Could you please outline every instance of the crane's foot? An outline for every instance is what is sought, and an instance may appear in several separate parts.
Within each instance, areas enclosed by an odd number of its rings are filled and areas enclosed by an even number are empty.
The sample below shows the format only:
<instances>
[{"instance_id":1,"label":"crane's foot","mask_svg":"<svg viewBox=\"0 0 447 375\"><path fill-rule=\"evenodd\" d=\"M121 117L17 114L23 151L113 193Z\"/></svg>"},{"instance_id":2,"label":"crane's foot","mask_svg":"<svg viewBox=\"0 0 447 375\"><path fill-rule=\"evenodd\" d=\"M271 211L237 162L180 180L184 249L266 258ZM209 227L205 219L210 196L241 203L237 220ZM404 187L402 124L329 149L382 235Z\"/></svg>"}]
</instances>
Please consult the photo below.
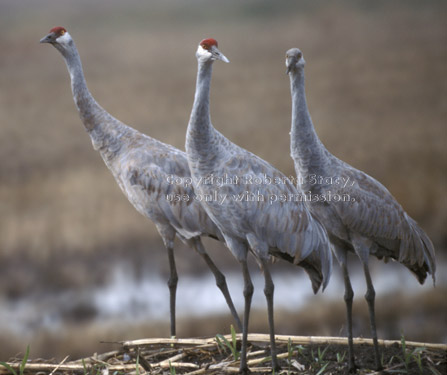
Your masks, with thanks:
<instances>
[{"instance_id":1,"label":"crane's foot","mask_svg":"<svg viewBox=\"0 0 447 375\"><path fill-rule=\"evenodd\" d=\"M380 364L376 364L375 369L378 373L379 372L383 370L384 369L382 365Z\"/></svg>"},{"instance_id":2,"label":"crane's foot","mask_svg":"<svg viewBox=\"0 0 447 375\"><path fill-rule=\"evenodd\" d=\"M354 361L350 361L348 368L348 374L353 374L357 373L358 367L355 363Z\"/></svg>"},{"instance_id":3,"label":"crane's foot","mask_svg":"<svg viewBox=\"0 0 447 375\"><path fill-rule=\"evenodd\" d=\"M282 368L277 363L276 366L273 366L272 369L273 370L272 373L277 374L279 374Z\"/></svg>"},{"instance_id":4,"label":"crane's foot","mask_svg":"<svg viewBox=\"0 0 447 375\"><path fill-rule=\"evenodd\" d=\"M241 366L239 369L239 374L243 375L247 375L251 373L251 372L248 367L249 366L244 365L246 366Z\"/></svg>"},{"instance_id":5,"label":"crane's foot","mask_svg":"<svg viewBox=\"0 0 447 375\"><path fill-rule=\"evenodd\" d=\"M376 348L375 346L375 369L378 373L379 372L383 370L383 367L380 358L380 353L378 349L378 344ZM377 339L374 340L377 342Z\"/></svg>"},{"instance_id":6,"label":"crane's foot","mask_svg":"<svg viewBox=\"0 0 447 375\"><path fill-rule=\"evenodd\" d=\"M278 360L276 355L275 353L272 357L272 368L273 374L279 374L280 370L281 372L281 367L278 362ZM275 348L275 352L276 354L276 350Z\"/></svg>"}]
</instances>

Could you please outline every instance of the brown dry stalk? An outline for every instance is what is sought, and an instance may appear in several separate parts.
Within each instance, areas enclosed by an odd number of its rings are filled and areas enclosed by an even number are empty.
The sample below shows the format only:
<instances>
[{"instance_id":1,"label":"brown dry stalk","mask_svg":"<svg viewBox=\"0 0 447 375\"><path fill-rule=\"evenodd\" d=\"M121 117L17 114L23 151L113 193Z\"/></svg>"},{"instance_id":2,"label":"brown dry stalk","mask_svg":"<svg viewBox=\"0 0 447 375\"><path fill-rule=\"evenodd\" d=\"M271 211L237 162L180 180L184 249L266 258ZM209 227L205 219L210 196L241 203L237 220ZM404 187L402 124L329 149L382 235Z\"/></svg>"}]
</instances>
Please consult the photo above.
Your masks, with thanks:
<instances>
[{"instance_id":1,"label":"brown dry stalk","mask_svg":"<svg viewBox=\"0 0 447 375\"><path fill-rule=\"evenodd\" d=\"M122 343L124 347L129 347L160 344L169 345L198 345L200 346L215 345L215 337L210 338L198 339L165 339L161 338L153 339L145 339L130 341L126 341ZM343 337L308 336L298 336L276 335L275 338L277 343L288 343L290 338L291 344L313 344L317 345L334 344L347 345L347 338ZM447 344L426 343L406 341L406 346L419 347L424 347L432 349L436 349L447 350ZM269 335L265 334L248 334L248 341L253 342L262 342L268 343L270 340ZM354 344L362 344L373 345L372 339L364 338L354 338ZM379 340L379 345L388 346L396 344L401 344L400 340ZM242 334L236 334L236 339L241 342ZM225 335L226 339L231 339L231 335Z\"/></svg>"},{"instance_id":2,"label":"brown dry stalk","mask_svg":"<svg viewBox=\"0 0 447 375\"><path fill-rule=\"evenodd\" d=\"M69 357L69 355L68 355L59 363L60 364L56 366L50 374L51 375L53 375L60 367L61 366L64 364Z\"/></svg>"},{"instance_id":3,"label":"brown dry stalk","mask_svg":"<svg viewBox=\"0 0 447 375\"><path fill-rule=\"evenodd\" d=\"M192 345L194 346L198 345L215 344L215 339L213 336L212 338L202 339L188 339L166 338L161 338L143 339L128 341L121 342L124 347L130 347L148 345L157 345L155 344L170 345L178 344L183 345Z\"/></svg>"},{"instance_id":4,"label":"brown dry stalk","mask_svg":"<svg viewBox=\"0 0 447 375\"><path fill-rule=\"evenodd\" d=\"M51 364L45 363L41 364L37 363L27 363L25 369L25 370L30 371L51 371L56 368L60 371L83 371L84 369L83 364L73 364L69 363L65 364ZM108 365L109 371L118 371L135 370L135 364L130 364L126 365ZM19 368L20 363L13 363L7 362L13 368ZM0 369L0 374L9 374L8 370L4 369Z\"/></svg>"}]
</instances>

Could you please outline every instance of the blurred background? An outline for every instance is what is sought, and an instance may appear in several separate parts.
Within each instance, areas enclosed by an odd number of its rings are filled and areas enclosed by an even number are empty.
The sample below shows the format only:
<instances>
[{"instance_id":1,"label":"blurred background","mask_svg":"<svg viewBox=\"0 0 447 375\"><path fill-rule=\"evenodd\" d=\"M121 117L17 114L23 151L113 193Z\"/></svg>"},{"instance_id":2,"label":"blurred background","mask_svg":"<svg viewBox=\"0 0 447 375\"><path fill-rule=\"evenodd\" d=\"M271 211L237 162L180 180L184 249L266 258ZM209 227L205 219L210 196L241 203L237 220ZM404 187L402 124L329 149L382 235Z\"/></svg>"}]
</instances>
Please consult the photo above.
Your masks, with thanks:
<instances>
[{"instance_id":1,"label":"blurred background","mask_svg":"<svg viewBox=\"0 0 447 375\"><path fill-rule=\"evenodd\" d=\"M65 26L75 40L82 59L88 86L94 97L112 115L144 133L182 149L193 98L197 65L194 52L200 39L214 37L231 64L215 63L211 97L211 111L214 126L235 142L263 158L288 175L295 175L289 154L290 94L284 63L286 49L299 46L306 59L306 86L309 106L318 135L333 154L380 180L431 237L437 250L438 266L436 289L430 279L421 287L403 266L372 261L372 272L378 296L377 315L379 338L398 339L402 331L408 340L446 343L447 279L446 275L447 179L446 117L447 113L447 3L443 1L310 1L126 0L1 0L0 5L0 327L0 359L5 360L31 345L31 357L75 358L115 348L103 342L169 335L168 268L166 252L153 224L138 214L126 199L89 141L73 104L68 74L61 55L51 46L37 43L54 26ZM302 271L281 262L274 267L277 334L345 335L344 289L337 264L328 291L315 297ZM232 321L223 299L202 261L178 240L176 250L179 278L178 301L178 337L228 334ZM204 243L226 276L238 311L243 312L242 281L238 265L222 244L207 239ZM370 337L367 309L363 296L366 287L355 258L350 259L356 298L354 306L354 335ZM255 292L250 332L268 332L261 274L252 263Z\"/></svg>"}]
</instances>

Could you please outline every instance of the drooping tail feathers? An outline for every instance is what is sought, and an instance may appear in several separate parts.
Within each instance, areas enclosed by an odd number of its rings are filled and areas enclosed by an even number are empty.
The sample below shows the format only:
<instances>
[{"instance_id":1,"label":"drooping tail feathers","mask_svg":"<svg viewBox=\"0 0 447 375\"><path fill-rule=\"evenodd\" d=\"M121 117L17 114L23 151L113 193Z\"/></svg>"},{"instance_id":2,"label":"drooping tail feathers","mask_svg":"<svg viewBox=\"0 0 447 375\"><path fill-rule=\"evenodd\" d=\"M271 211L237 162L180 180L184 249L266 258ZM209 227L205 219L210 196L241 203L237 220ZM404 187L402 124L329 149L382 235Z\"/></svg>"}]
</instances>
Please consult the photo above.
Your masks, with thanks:
<instances>
[{"instance_id":1,"label":"drooping tail feathers","mask_svg":"<svg viewBox=\"0 0 447 375\"><path fill-rule=\"evenodd\" d=\"M295 258L293 263L303 267L311 280L314 293L316 294L322 284L322 291L327 287L332 273L332 263L333 259L332 254L332 246L330 242L326 231L324 227L317 218L311 215L313 219L311 222L312 251L304 258L299 259Z\"/></svg>"},{"instance_id":2,"label":"drooping tail feathers","mask_svg":"<svg viewBox=\"0 0 447 375\"><path fill-rule=\"evenodd\" d=\"M423 284L427 276L427 273L432 275L434 285L435 283L435 274L436 270L435 253L434 247L431 241L427 235L412 218L405 214L408 225L402 238L400 244L398 261L407 267L410 271L414 273L420 283Z\"/></svg>"},{"instance_id":3,"label":"drooping tail feathers","mask_svg":"<svg viewBox=\"0 0 447 375\"><path fill-rule=\"evenodd\" d=\"M296 260L294 263L301 267L303 267L306 273L308 274L311 281L313 290L316 295L317 292L322 284L322 290L324 291L328 284L331 276L332 270L332 255L331 246L332 246L329 242L325 244L322 243L319 248L314 251L308 256L304 259L296 263Z\"/></svg>"},{"instance_id":4,"label":"drooping tail feathers","mask_svg":"<svg viewBox=\"0 0 447 375\"><path fill-rule=\"evenodd\" d=\"M321 262L316 253L312 252L308 257L301 261L296 262L294 258L287 253L273 251L272 253L275 257L280 258L286 261L294 264L303 268L308 275L311 281L312 288L315 295L323 282L323 274L321 270Z\"/></svg>"},{"instance_id":5,"label":"drooping tail feathers","mask_svg":"<svg viewBox=\"0 0 447 375\"><path fill-rule=\"evenodd\" d=\"M323 285L323 291L326 287L330 279L332 271L332 246L330 242L326 231L322 224L309 212L307 229L300 234L300 243L296 251L290 252L280 251L279 249L271 248L270 251L272 255L304 268L311 281L314 293L317 293L321 285Z\"/></svg>"}]
</instances>

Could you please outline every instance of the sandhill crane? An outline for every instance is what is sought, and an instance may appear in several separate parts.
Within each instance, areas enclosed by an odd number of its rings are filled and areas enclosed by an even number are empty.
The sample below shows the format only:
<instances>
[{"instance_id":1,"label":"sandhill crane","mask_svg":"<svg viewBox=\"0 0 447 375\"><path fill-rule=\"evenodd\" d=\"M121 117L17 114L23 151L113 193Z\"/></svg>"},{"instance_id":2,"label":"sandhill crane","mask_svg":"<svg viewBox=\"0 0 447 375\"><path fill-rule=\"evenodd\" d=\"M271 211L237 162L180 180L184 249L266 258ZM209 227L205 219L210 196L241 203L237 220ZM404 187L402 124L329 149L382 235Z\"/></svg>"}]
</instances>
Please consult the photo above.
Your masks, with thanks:
<instances>
[{"instance_id":1,"label":"sandhill crane","mask_svg":"<svg viewBox=\"0 0 447 375\"><path fill-rule=\"evenodd\" d=\"M210 120L209 103L210 86L213 61L218 60L228 62L227 58L218 50L216 40L210 38L200 42L196 54L198 61L198 68L195 97L186 137L186 148L190 169L198 196L202 197L207 212L220 229L231 252L241 264L244 281L245 307L243 321L243 334L240 369L241 373L249 372L246 359L248 323L253 287L247 265L248 250L252 253L264 274L271 346L272 364L273 369L278 370L274 333L273 308L273 298L274 286L269 269L268 262L272 256L281 258L304 267L309 274L315 293L321 284L326 287L331 273L332 257L326 232L323 226L313 218L304 203L300 202L301 195L289 180L280 172L265 161L231 142L213 127Z\"/></svg>"},{"instance_id":2,"label":"sandhill crane","mask_svg":"<svg viewBox=\"0 0 447 375\"><path fill-rule=\"evenodd\" d=\"M241 324L228 291L225 277L218 269L204 249L200 236L209 236L224 241L221 233L202 207L200 203L194 200L193 188L188 182L190 174L186 156L184 152L141 133L119 121L98 105L88 90L83 73L80 57L72 37L63 27L55 27L39 42L52 44L64 57L71 79L72 93L81 119L91 139L94 149L99 151L105 163L113 175L124 194L139 213L153 221L162 238L168 254L170 273L168 284L170 292L170 322L171 336L176 336L175 313L176 289L178 280L173 249L176 235L185 243L195 250L205 261L215 277L217 285L221 290L239 328ZM190 197L189 201L169 201L166 196L181 197Z\"/></svg>"},{"instance_id":3,"label":"sandhill crane","mask_svg":"<svg viewBox=\"0 0 447 375\"><path fill-rule=\"evenodd\" d=\"M327 150L317 136L307 107L304 83L304 67L305 63L302 52L297 47L287 51L286 58L287 72L290 78L292 100L291 155L294 161L298 180L302 185L304 192L310 191L312 196L325 197L327 199L318 199L309 204L311 210L325 226L335 250L335 254L343 271L345 287L345 299L347 310L349 353L349 370L355 371L352 335L352 308L353 294L347 266L347 252L355 252L363 265L367 286L365 297L368 304L375 355L375 366L381 368L378 346L374 308L375 292L370 274L368 263L369 254L381 259L394 259L406 266L417 278L421 284L425 281L427 274L431 274L434 282L436 264L433 244L425 233L403 209L387 189L376 180L363 172L338 159Z\"/></svg>"}]
</instances>

